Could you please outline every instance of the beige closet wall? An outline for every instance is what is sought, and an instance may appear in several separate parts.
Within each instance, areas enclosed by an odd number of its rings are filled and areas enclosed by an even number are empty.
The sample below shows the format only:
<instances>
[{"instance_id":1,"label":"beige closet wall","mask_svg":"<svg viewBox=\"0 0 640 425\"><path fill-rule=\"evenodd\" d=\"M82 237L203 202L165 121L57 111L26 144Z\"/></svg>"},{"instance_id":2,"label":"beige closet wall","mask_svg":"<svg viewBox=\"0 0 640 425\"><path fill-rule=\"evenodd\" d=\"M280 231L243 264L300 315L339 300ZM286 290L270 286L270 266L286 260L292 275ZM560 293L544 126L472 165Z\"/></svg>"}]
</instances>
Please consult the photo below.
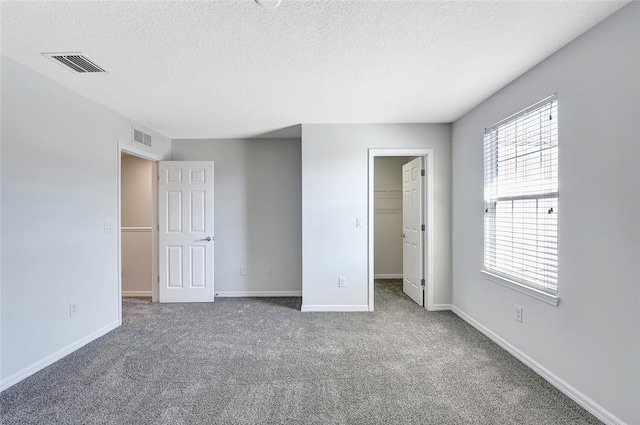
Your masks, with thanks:
<instances>
[{"instance_id":1,"label":"beige closet wall","mask_svg":"<svg viewBox=\"0 0 640 425\"><path fill-rule=\"evenodd\" d=\"M151 296L152 262L152 235L151 231L152 219L152 162L129 155L123 155L121 165L121 187L122 257L122 286L123 296Z\"/></svg>"},{"instance_id":2,"label":"beige closet wall","mask_svg":"<svg viewBox=\"0 0 640 425\"><path fill-rule=\"evenodd\" d=\"M377 278L401 278L403 273L402 254L402 240L401 236L402 230L402 166L410 160L406 157L375 157L374 162L374 194L375 198L374 205L375 210L374 219L374 273Z\"/></svg>"}]
</instances>

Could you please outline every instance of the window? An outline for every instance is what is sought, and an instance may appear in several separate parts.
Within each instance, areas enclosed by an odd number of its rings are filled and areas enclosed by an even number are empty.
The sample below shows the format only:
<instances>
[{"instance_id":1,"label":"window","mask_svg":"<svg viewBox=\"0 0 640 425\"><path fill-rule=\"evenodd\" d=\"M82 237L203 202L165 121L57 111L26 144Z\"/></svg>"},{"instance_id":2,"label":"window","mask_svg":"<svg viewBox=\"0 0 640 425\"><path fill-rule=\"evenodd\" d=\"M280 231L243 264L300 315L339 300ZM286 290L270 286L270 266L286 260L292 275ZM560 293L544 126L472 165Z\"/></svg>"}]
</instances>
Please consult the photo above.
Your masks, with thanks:
<instances>
[{"instance_id":1,"label":"window","mask_svg":"<svg viewBox=\"0 0 640 425\"><path fill-rule=\"evenodd\" d=\"M558 163L557 98L553 95L500 122L485 130L484 141L484 271L489 277L528 293L538 294L538 298L556 300L558 263L557 251L558 205Z\"/></svg>"}]
</instances>

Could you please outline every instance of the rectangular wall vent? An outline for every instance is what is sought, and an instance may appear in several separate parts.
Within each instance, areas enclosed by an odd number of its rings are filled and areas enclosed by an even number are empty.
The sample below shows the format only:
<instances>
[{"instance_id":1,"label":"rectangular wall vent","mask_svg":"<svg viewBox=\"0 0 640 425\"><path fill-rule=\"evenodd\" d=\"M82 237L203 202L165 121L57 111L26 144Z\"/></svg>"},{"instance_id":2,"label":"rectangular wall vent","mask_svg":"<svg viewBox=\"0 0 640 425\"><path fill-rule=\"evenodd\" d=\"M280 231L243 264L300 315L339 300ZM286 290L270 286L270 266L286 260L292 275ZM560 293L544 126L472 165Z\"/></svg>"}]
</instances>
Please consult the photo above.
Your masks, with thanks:
<instances>
[{"instance_id":1,"label":"rectangular wall vent","mask_svg":"<svg viewBox=\"0 0 640 425\"><path fill-rule=\"evenodd\" d=\"M44 53L42 54L55 62L77 73L105 73L109 71L88 58L82 52L76 52L74 53Z\"/></svg>"},{"instance_id":2,"label":"rectangular wall vent","mask_svg":"<svg viewBox=\"0 0 640 425\"><path fill-rule=\"evenodd\" d=\"M133 128L133 141L148 147L152 147L152 140L151 135L145 133L137 129Z\"/></svg>"}]
</instances>

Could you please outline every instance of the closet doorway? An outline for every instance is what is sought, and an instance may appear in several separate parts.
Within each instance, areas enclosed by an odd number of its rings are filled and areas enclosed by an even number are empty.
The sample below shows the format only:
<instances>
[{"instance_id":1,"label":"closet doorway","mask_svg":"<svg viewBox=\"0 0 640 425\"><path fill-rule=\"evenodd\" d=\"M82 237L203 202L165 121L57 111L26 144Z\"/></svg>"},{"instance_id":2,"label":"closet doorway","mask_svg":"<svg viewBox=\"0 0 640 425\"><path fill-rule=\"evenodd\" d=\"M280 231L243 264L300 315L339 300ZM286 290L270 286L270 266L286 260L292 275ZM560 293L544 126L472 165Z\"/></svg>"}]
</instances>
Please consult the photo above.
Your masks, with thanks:
<instances>
[{"instance_id":1,"label":"closet doorway","mask_svg":"<svg viewBox=\"0 0 640 425\"><path fill-rule=\"evenodd\" d=\"M156 188L157 162L134 155L123 150L120 159L120 209L121 273L121 291L122 297L133 297L155 301L153 280L158 278L154 270L156 263L154 253L155 234L154 229L156 197L155 192Z\"/></svg>"},{"instance_id":2,"label":"closet doorway","mask_svg":"<svg viewBox=\"0 0 640 425\"><path fill-rule=\"evenodd\" d=\"M400 285L403 292L419 305L431 310L433 303L433 149L369 149L369 188L368 217L369 311L374 311L375 279L392 292L398 292Z\"/></svg>"},{"instance_id":3,"label":"closet doorway","mask_svg":"<svg viewBox=\"0 0 640 425\"><path fill-rule=\"evenodd\" d=\"M424 248L424 234L422 201L424 197L423 188L424 178L423 157L402 157L387 156L374 158L374 274L376 290L386 291L391 294L405 294L420 306L424 306L424 266L422 256Z\"/></svg>"},{"instance_id":4,"label":"closet doorway","mask_svg":"<svg viewBox=\"0 0 640 425\"><path fill-rule=\"evenodd\" d=\"M382 156L374 158L374 238L375 242L374 253L374 279L395 280L403 280L403 240L401 236L403 232L403 224L402 167L413 158L409 157Z\"/></svg>"}]
</instances>

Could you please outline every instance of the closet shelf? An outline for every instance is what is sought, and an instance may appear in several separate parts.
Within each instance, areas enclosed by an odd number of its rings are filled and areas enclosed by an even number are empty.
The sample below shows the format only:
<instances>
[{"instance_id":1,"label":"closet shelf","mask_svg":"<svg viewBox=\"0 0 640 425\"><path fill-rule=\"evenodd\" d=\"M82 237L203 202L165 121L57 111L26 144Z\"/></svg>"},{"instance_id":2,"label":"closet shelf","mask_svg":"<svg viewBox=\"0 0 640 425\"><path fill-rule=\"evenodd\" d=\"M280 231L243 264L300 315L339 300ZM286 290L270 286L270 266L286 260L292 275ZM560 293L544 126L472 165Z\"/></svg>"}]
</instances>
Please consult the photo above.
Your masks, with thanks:
<instances>
[{"instance_id":1,"label":"closet shelf","mask_svg":"<svg viewBox=\"0 0 640 425\"><path fill-rule=\"evenodd\" d=\"M150 232L152 231L152 227L134 227L128 226L130 227L124 226L121 227L121 232Z\"/></svg>"},{"instance_id":2,"label":"closet shelf","mask_svg":"<svg viewBox=\"0 0 640 425\"><path fill-rule=\"evenodd\" d=\"M398 193L402 192L402 189L374 189L374 192L379 193Z\"/></svg>"}]
</instances>

